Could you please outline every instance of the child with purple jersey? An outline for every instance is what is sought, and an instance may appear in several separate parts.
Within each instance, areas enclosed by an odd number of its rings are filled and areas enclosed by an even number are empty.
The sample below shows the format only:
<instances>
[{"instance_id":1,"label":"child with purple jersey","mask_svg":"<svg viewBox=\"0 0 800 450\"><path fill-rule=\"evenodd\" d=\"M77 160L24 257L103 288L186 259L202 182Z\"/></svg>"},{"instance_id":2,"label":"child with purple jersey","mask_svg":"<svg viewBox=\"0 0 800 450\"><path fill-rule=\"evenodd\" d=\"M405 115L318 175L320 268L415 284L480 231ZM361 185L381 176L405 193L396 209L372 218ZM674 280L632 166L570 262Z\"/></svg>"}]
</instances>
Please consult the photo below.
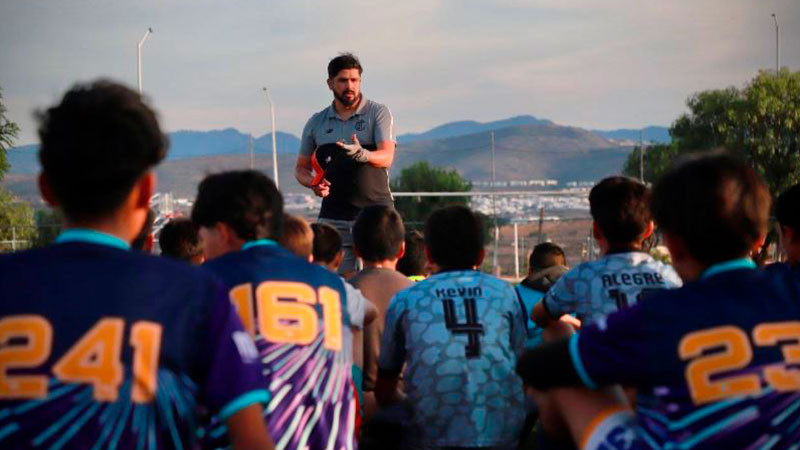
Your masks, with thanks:
<instances>
[{"instance_id":1,"label":"child with purple jersey","mask_svg":"<svg viewBox=\"0 0 800 450\"><path fill-rule=\"evenodd\" d=\"M652 209L669 249L676 269L686 283L682 288L661 291L631 307L583 328L577 335L546 344L525 354L516 368L528 386L536 390L547 390L566 420L574 438L585 449L626 449L677 448L708 449L749 448L794 449L800 439L800 377L797 370L797 343L800 338L800 281L787 265L760 272L748 255L764 242L770 210L770 195L762 179L746 164L727 154L710 154L691 159L666 173L654 188ZM637 387L638 396L634 411L604 391L552 388L584 385L592 390L617 383Z\"/></svg>"},{"instance_id":2,"label":"child with purple jersey","mask_svg":"<svg viewBox=\"0 0 800 450\"><path fill-rule=\"evenodd\" d=\"M198 225L207 259L204 266L223 280L246 329L255 340L266 381L264 386L271 394L264 418L278 449L333 448L353 448L356 410L351 372L352 360L351 324L359 319L351 316L346 304L346 290L340 277L293 254L278 244L283 228L283 198L274 183L258 171L233 171L210 175L201 182L192 212L192 220ZM225 427L215 421L209 428L207 446L225 445Z\"/></svg>"},{"instance_id":3,"label":"child with purple jersey","mask_svg":"<svg viewBox=\"0 0 800 450\"><path fill-rule=\"evenodd\" d=\"M131 243L144 225L155 186L154 168L166 154L167 143L154 113L135 91L105 80L73 87L58 104L41 115L39 155L43 170L38 181L44 198L63 212L64 230L50 247L0 256L0 448L88 449L93 448L142 449L195 448L198 421L210 409L228 426L234 448L256 449L272 448L262 418L262 404L269 400L254 347L217 279L204 271L179 262L131 251Z\"/></svg>"}]
</instances>

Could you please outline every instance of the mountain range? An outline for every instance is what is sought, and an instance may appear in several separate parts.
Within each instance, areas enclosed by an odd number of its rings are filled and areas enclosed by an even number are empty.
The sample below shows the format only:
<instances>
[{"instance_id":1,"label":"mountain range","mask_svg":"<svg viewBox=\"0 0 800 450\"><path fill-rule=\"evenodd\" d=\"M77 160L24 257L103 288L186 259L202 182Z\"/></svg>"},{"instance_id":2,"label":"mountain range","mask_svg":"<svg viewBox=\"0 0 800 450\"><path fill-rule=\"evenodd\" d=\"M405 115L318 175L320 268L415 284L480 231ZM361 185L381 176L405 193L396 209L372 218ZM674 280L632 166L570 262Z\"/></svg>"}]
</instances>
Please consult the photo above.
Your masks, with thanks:
<instances>
[{"instance_id":1,"label":"mountain range","mask_svg":"<svg viewBox=\"0 0 800 450\"><path fill-rule=\"evenodd\" d=\"M569 181L590 181L619 172L631 149L632 142L639 142L639 130L624 129L601 131L558 125L551 121L530 116L517 116L493 122L459 121L438 126L422 133L398 135L398 149L390 175L396 175L401 169L419 161L427 161L436 166L454 168L469 180L489 180L492 156L490 131L494 133L497 180L555 179L563 183ZM160 190L176 192L181 195L192 196L197 184L206 173L249 166L248 144L249 136L233 128L221 130L203 131L182 130L169 134L170 148L167 160L158 169ZM3 183L21 197L37 198L34 176L39 170L35 144L10 149L7 155L12 168ZM282 191L291 192L305 192L293 177L294 160L300 143L295 135L278 131L276 137ZM253 139L256 167L272 175L271 133ZM668 130L663 127L647 127L643 132L645 141L669 142Z\"/></svg>"}]
</instances>

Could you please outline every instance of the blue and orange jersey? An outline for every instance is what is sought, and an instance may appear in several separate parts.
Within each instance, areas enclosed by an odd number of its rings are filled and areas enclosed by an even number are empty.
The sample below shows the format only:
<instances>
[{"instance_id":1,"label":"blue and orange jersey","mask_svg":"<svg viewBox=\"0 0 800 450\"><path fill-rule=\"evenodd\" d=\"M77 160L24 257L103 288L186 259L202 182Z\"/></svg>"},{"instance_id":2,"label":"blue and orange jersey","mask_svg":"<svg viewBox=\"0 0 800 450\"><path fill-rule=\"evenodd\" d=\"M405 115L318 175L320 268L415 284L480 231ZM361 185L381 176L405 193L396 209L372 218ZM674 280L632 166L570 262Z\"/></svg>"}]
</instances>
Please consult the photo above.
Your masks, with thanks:
<instances>
[{"instance_id":1,"label":"blue and orange jersey","mask_svg":"<svg viewBox=\"0 0 800 450\"><path fill-rule=\"evenodd\" d=\"M701 279L687 283L680 289L660 291L637 304L586 327L572 338L569 348L573 363L585 384L591 387L616 383L638 387L636 410L639 430L643 441L653 448L698 449L749 448L794 449L800 441L800 285L800 273L787 267L779 267L769 271L756 271L751 260L734 260L709 268Z\"/></svg>"},{"instance_id":2,"label":"blue and orange jersey","mask_svg":"<svg viewBox=\"0 0 800 450\"><path fill-rule=\"evenodd\" d=\"M208 409L226 419L248 405L268 400L255 349L227 298L224 288L211 274L185 264L126 250L128 244L115 237L89 230L67 230L50 247L0 256L0 448L128 448L132 449L193 448L201 415Z\"/></svg>"},{"instance_id":3,"label":"blue and orange jersey","mask_svg":"<svg viewBox=\"0 0 800 450\"><path fill-rule=\"evenodd\" d=\"M265 410L266 422L277 449L328 448L345 449L354 448L355 404L352 376L352 335L344 285L339 276L293 255L273 241L260 240L246 243L242 249L207 262L205 266L220 277L227 286L230 301L235 305L246 328L255 339L271 399ZM209 445L224 444L225 428L216 420L209 429Z\"/></svg>"}]
</instances>

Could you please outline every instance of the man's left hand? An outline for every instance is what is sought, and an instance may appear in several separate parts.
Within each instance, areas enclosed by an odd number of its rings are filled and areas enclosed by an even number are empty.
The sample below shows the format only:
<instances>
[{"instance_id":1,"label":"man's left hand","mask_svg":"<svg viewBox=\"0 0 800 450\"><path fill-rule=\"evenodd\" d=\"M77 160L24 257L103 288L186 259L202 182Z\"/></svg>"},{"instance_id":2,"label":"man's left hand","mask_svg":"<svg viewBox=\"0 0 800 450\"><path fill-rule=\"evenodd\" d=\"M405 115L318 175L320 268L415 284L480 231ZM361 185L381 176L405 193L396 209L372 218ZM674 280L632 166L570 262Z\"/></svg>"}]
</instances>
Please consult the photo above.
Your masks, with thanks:
<instances>
[{"instance_id":1,"label":"man's left hand","mask_svg":"<svg viewBox=\"0 0 800 450\"><path fill-rule=\"evenodd\" d=\"M369 163L369 152L362 147L358 139L357 135L352 136L353 144L347 144L343 141L338 141L337 144L340 147L345 150L345 153L348 158L352 159L357 162L364 163Z\"/></svg>"}]
</instances>

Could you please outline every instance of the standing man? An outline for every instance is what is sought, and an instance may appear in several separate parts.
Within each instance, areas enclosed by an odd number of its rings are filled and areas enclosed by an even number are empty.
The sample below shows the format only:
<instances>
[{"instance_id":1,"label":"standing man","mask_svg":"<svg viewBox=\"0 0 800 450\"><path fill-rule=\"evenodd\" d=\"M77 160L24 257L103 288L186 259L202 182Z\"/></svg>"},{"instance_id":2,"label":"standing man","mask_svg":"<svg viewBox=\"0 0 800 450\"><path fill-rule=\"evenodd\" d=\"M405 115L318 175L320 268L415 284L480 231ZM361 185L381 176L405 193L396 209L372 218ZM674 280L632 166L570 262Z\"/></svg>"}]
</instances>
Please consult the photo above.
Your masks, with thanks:
<instances>
[{"instance_id":1,"label":"standing man","mask_svg":"<svg viewBox=\"0 0 800 450\"><path fill-rule=\"evenodd\" d=\"M361 92L361 76L363 69L357 57L350 53L344 53L329 61L327 85L334 97L332 104L311 117L304 128L295 173L299 183L312 189L316 195L323 198L319 221L328 223L335 227L342 236L345 258L339 272L348 275L356 270L356 258L353 253L351 229L358 214L364 207L375 204L394 206L389 186L388 170L392 164L396 147L393 116L387 107L364 97ZM318 150L317 156L324 169L324 177L315 183L315 175L312 171L312 155Z\"/></svg>"}]
</instances>

